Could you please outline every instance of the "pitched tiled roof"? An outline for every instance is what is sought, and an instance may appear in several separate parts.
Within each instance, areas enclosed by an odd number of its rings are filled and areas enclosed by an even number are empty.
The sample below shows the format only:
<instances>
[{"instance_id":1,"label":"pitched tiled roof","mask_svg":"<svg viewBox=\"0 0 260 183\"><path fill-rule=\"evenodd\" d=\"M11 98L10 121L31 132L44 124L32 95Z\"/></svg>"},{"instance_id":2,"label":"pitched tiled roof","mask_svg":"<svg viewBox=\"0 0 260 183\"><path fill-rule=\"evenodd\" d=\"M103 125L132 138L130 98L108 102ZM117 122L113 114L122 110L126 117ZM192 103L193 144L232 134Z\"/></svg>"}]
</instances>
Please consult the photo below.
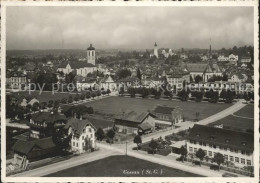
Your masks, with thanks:
<instances>
[{"instance_id":1,"label":"pitched tiled roof","mask_svg":"<svg viewBox=\"0 0 260 183\"><path fill-rule=\"evenodd\" d=\"M12 148L13 150L21 153L26 155L36 146L42 150L52 148L56 146L53 141L52 138L53 137L46 137L48 138L39 139L31 141L18 140L14 145Z\"/></svg>"},{"instance_id":2,"label":"pitched tiled roof","mask_svg":"<svg viewBox=\"0 0 260 183\"><path fill-rule=\"evenodd\" d=\"M66 119L65 115L57 113L53 113L53 114L50 112L37 112L39 113L32 114L32 120L35 122L41 122L52 123L58 121L65 121Z\"/></svg>"},{"instance_id":3,"label":"pitched tiled roof","mask_svg":"<svg viewBox=\"0 0 260 183\"><path fill-rule=\"evenodd\" d=\"M142 123L138 126L143 130L148 130L154 127L149 123Z\"/></svg>"},{"instance_id":4,"label":"pitched tiled roof","mask_svg":"<svg viewBox=\"0 0 260 183\"><path fill-rule=\"evenodd\" d=\"M187 64L187 70L190 72L205 72L205 71L207 68L208 64Z\"/></svg>"},{"instance_id":5,"label":"pitched tiled roof","mask_svg":"<svg viewBox=\"0 0 260 183\"><path fill-rule=\"evenodd\" d=\"M172 114L172 111L176 109L175 107L171 107L167 106L157 105L155 109L154 108L153 113L167 114L170 115Z\"/></svg>"},{"instance_id":6,"label":"pitched tiled roof","mask_svg":"<svg viewBox=\"0 0 260 183\"><path fill-rule=\"evenodd\" d=\"M101 129L109 127L111 127L115 124L114 123L113 121L97 118L94 118L87 115L83 115L83 118L88 119L91 123L96 129L101 128Z\"/></svg>"},{"instance_id":7,"label":"pitched tiled roof","mask_svg":"<svg viewBox=\"0 0 260 183\"><path fill-rule=\"evenodd\" d=\"M70 127L72 127L72 129L74 132L74 134L80 135L83 131L84 128L88 125L92 126L94 129L94 127L88 119L84 119L82 120L75 118L70 118L65 126L66 130L67 129Z\"/></svg>"},{"instance_id":8,"label":"pitched tiled roof","mask_svg":"<svg viewBox=\"0 0 260 183\"><path fill-rule=\"evenodd\" d=\"M155 116L148 112L142 112L142 113L134 111L129 111L131 112L123 113L122 113L118 115L117 116L115 119L118 120L130 121L133 122L140 123L149 115Z\"/></svg>"},{"instance_id":9,"label":"pitched tiled roof","mask_svg":"<svg viewBox=\"0 0 260 183\"><path fill-rule=\"evenodd\" d=\"M64 62L60 64L58 68L66 68L68 64L70 65L72 69L76 69L88 67L95 67L93 64L85 62L80 62L81 61L77 62Z\"/></svg>"},{"instance_id":10,"label":"pitched tiled roof","mask_svg":"<svg viewBox=\"0 0 260 183\"><path fill-rule=\"evenodd\" d=\"M229 130L225 129L212 127L201 125L195 124L193 128L190 131L188 138L194 140L205 142L211 144L219 145L223 147L227 147L242 150L251 151L251 153L254 149L254 135L250 133L246 133L242 132Z\"/></svg>"},{"instance_id":11,"label":"pitched tiled roof","mask_svg":"<svg viewBox=\"0 0 260 183\"><path fill-rule=\"evenodd\" d=\"M18 140L14 145L12 148L13 150L19 152L23 154L28 154L32 149L35 145L36 144L32 141L28 141Z\"/></svg>"}]
</instances>

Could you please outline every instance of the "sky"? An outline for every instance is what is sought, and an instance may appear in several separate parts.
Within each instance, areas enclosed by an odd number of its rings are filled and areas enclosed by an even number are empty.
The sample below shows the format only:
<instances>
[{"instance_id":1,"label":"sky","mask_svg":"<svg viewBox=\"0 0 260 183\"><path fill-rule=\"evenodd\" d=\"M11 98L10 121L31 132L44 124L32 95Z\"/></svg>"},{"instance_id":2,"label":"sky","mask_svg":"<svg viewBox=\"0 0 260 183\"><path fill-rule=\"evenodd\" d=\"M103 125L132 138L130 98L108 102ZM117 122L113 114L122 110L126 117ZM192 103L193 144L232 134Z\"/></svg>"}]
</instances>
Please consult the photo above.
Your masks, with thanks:
<instances>
[{"instance_id":1,"label":"sky","mask_svg":"<svg viewBox=\"0 0 260 183\"><path fill-rule=\"evenodd\" d=\"M96 49L152 49L155 41L159 48L169 48L173 49L188 48L208 48L211 40L212 49L230 48L237 46L253 45L254 38L253 33L254 28L253 11L253 7L7 7L7 22L6 26L7 44L7 50L53 49L86 49L91 42Z\"/></svg>"}]
</instances>

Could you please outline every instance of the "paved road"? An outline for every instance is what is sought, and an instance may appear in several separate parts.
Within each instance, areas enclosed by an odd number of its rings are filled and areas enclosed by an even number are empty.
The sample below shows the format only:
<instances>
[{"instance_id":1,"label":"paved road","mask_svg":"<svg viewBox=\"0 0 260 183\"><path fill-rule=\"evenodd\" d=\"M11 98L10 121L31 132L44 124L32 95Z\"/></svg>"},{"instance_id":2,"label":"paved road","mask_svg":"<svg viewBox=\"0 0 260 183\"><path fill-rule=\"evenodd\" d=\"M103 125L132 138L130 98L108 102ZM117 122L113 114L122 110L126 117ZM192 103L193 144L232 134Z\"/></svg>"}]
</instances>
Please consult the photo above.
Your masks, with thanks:
<instances>
[{"instance_id":1,"label":"paved road","mask_svg":"<svg viewBox=\"0 0 260 183\"><path fill-rule=\"evenodd\" d=\"M83 154L79 156L71 158L71 159L48 165L43 167L28 171L23 172L18 174L13 175L13 177L38 177L47 175L53 173L63 170L83 164L90 162L108 157L113 155L117 155L118 153L115 151L108 151L104 148L96 152Z\"/></svg>"},{"instance_id":2,"label":"paved road","mask_svg":"<svg viewBox=\"0 0 260 183\"><path fill-rule=\"evenodd\" d=\"M100 159L113 155L120 154L126 154L126 148L125 144L115 144L111 145L102 143L97 143L97 145L100 149L100 151L93 153L89 154L85 154L81 156L54 164L45 166L34 170L29 171L14 175L15 176L25 176L29 177L34 176L42 176L46 175L62 170ZM150 155L144 152L140 151L135 151L131 149L136 145L132 142L128 142L127 155L131 156L149 161L166 166L193 173L198 174L204 176L213 176L217 177L221 176L223 172L212 171L207 168L203 167L192 167L176 161L174 158L170 159L167 155L166 157L158 155ZM215 121L223 118L243 108L247 104L243 104L241 100L236 103L230 107L216 114L196 123L199 124L206 125ZM143 143L149 141L153 138L165 137L165 136L185 130L194 125L194 123L187 122L182 125L179 128L164 132L159 133L146 137L142 139Z\"/></svg>"},{"instance_id":3,"label":"paved road","mask_svg":"<svg viewBox=\"0 0 260 183\"><path fill-rule=\"evenodd\" d=\"M226 109L209 117L202 120L198 122L192 122L182 123L179 128L173 129L165 132L159 133L146 137L142 139L143 142L147 142L151 140L153 138L155 139L160 137L161 136L163 138L174 133L178 133L178 132L186 130L193 127L195 123L196 124L207 125L221 119L233 114L234 113L242 108L246 106L246 104L241 103L244 101L240 100L238 102Z\"/></svg>"}]
</instances>

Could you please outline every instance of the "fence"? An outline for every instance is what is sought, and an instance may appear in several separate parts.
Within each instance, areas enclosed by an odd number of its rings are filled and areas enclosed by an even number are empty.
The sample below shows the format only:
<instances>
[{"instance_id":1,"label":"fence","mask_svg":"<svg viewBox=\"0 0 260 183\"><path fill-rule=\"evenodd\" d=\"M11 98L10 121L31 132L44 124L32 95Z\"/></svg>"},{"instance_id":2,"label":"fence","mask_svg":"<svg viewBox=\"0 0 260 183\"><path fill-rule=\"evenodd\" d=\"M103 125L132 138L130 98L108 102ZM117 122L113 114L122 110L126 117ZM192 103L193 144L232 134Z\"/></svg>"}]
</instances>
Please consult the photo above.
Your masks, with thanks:
<instances>
[{"instance_id":1,"label":"fence","mask_svg":"<svg viewBox=\"0 0 260 183\"><path fill-rule=\"evenodd\" d=\"M220 166L220 170L222 170L234 173L243 175L248 176L252 176L254 175L253 172L250 172L235 168L230 167ZM209 167L213 165L217 165L210 162L201 161L201 164L206 166L210 166ZM187 158L188 163L189 162L193 162L195 160L193 159Z\"/></svg>"}]
</instances>

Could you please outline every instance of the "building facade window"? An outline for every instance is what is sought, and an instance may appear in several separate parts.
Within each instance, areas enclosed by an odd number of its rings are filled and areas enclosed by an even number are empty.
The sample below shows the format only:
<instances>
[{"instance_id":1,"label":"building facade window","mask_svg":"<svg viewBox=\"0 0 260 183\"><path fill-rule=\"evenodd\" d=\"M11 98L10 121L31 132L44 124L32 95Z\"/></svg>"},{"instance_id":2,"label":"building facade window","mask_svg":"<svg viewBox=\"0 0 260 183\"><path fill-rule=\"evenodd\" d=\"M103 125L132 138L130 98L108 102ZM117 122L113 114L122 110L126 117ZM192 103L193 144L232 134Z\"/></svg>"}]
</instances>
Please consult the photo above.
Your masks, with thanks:
<instances>
[{"instance_id":1,"label":"building facade window","mask_svg":"<svg viewBox=\"0 0 260 183\"><path fill-rule=\"evenodd\" d=\"M228 161L228 155L224 155L224 159Z\"/></svg>"},{"instance_id":2,"label":"building facade window","mask_svg":"<svg viewBox=\"0 0 260 183\"><path fill-rule=\"evenodd\" d=\"M234 157L232 156L230 156L230 161L234 162L232 161L234 161Z\"/></svg>"},{"instance_id":3,"label":"building facade window","mask_svg":"<svg viewBox=\"0 0 260 183\"><path fill-rule=\"evenodd\" d=\"M192 152L193 152L193 148L191 147L189 147L189 151Z\"/></svg>"},{"instance_id":4,"label":"building facade window","mask_svg":"<svg viewBox=\"0 0 260 183\"><path fill-rule=\"evenodd\" d=\"M243 158L241 158L241 163L244 164L245 164L245 159Z\"/></svg>"},{"instance_id":5,"label":"building facade window","mask_svg":"<svg viewBox=\"0 0 260 183\"><path fill-rule=\"evenodd\" d=\"M239 163L239 158L237 157L235 157L235 162L238 163Z\"/></svg>"},{"instance_id":6,"label":"building facade window","mask_svg":"<svg viewBox=\"0 0 260 183\"><path fill-rule=\"evenodd\" d=\"M251 160L247 160L247 165L251 166Z\"/></svg>"},{"instance_id":7,"label":"building facade window","mask_svg":"<svg viewBox=\"0 0 260 183\"><path fill-rule=\"evenodd\" d=\"M212 157L212 151L208 151L209 156Z\"/></svg>"},{"instance_id":8,"label":"building facade window","mask_svg":"<svg viewBox=\"0 0 260 183\"><path fill-rule=\"evenodd\" d=\"M194 152L196 153L197 152L197 148L194 148Z\"/></svg>"}]
</instances>

